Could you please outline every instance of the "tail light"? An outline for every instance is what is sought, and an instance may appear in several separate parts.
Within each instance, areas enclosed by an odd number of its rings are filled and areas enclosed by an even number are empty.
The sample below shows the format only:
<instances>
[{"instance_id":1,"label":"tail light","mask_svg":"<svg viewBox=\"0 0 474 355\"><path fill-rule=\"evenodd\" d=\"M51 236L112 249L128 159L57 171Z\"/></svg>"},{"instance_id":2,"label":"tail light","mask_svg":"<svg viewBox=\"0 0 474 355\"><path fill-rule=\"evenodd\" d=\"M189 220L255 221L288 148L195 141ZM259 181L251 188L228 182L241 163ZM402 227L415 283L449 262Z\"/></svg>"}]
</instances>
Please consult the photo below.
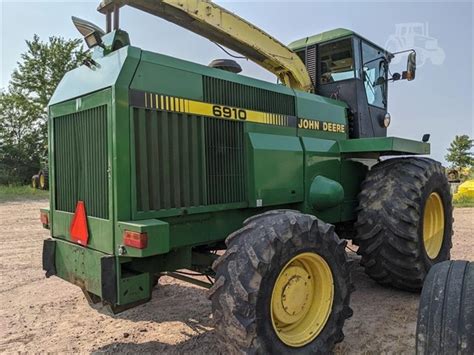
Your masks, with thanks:
<instances>
[{"instance_id":1,"label":"tail light","mask_svg":"<svg viewBox=\"0 0 474 355\"><path fill-rule=\"evenodd\" d=\"M147 234L145 233L136 232L130 231L126 231L124 232L123 241L124 245L127 246L139 249L144 249L147 247L148 239Z\"/></svg>"}]
</instances>

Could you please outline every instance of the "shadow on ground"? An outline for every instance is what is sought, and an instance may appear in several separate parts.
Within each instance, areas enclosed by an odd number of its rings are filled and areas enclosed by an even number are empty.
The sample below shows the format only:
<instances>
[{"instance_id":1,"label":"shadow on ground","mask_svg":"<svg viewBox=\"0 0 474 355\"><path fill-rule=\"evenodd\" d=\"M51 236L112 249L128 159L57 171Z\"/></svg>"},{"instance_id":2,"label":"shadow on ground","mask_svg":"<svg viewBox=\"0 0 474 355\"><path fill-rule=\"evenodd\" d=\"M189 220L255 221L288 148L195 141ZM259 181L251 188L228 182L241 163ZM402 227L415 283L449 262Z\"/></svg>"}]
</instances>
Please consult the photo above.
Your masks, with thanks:
<instances>
[{"instance_id":1,"label":"shadow on ground","mask_svg":"<svg viewBox=\"0 0 474 355\"><path fill-rule=\"evenodd\" d=\"M117 353L173 353L213 354L226 352L218 345L213 325L210 302L206 297L207 290L164 278L164 282L160 279L160 284L154 289L151 301L145 304L112 316L116 319L122 319L137 323L137 329L131 331L127 336L112 343L94 349L93 353ZM169 332L176 332L172 322L183 323L188 330L181 330L175 336L188 339L174 344L165 343L158 341L148 341L142 342L135 338L136 332L148 332L146 325L162 327L169 327ZM111 316L106 310L98 308L99 312Z\"/></svg>"},{"instance_id":2,"label":"shadow on ground","mask_svg":"<svg viewBox=\"0 0 474 355\"><path fill-rule=\"evenodd\" d=\"M149 337L145 339L135 338L133 334L126 338L122 338L93 350L97 353L103 352L110 353L155 353L178 354L186 353L199 354L212 354L227 353L225 349L218 343L212 321L210 303L206 297L206 290L173 281L166 281L155 289L152 301L146 304L114 316L134 322L149 322L160 328L160 333L167 332L165 322L179 322L185 324L189 332L182 328L178 334L174 333L177 329L169 325L170 337L176 336L177 342L150 341ZM354 311L354 316L346 322L344 329L345 337L344 341L336 346L335 354L348 354L361 338L368 339L362 351L388 351L396 344L402 345L405 350L414 349L414 333L416 322L416 314L419 295L390 288L382 287L369 278L359 265L359 257L353 253L349 253L349 258L352 262L352 278L356 288L351 298L351 306ZM384 333L383 337L376 336Z\"/></svg>"},{"instance_id":3,"label":"shadow on ground","mask_svg":"<svg viewBox=\"0 0 474 355\"><path fill-rule=\"evenodd\" d=\"M151 341L142 343L126 342L116 342L101 347L92 352L96 354L101 353L134 353L141 354L145 353L170 354L222 354L227 353L224 348L220 346L217 342L214 329L193 337L187 340L177 344L168 344L157 341Z\"/></svg>"}]
</instances>

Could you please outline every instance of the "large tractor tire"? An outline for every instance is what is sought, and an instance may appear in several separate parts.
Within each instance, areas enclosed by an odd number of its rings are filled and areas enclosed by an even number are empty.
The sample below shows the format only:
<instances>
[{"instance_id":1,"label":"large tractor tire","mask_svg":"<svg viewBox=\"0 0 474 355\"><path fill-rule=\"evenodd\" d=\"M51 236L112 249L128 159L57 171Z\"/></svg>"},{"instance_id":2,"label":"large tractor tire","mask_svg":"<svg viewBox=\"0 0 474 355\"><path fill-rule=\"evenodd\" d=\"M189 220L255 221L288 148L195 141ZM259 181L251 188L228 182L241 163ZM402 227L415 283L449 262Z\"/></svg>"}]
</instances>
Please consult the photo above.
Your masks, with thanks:
<instances>
[{"instance_id":1,"label":"large tractor tire","mask_svg":"<svg viewBox=\"0 0 474 355\"><path fill-rule=\"evenodd\" d=\"M33 189L39 189L39 175L34 175L33 177L32 175L31 185Z\"/></svg>"},{"instance_id":2,"label":"large tractor tire","mask_svg":"<svg viewBox=\"0 0 474 355\"><path fill-rule=\"evenodd\" d=\"M369 276L381 284L411 291L419 291L428 272L433 265L449 259L450 255L452 230L452 205L449 184L440 164L428 158L398 158L384 161L374 166L369 172L363 184L359 198L356 241L359 245L358 254L362 255L361 262Z\"/></svg>"},{"instance_id":3,"label":"large tractor tire","mask_svg":"<svg viewBox=\"0 0 474 355\"><path fill-rule=\"evenodd\" d=\"M421 295L418 316L416 335L416 348L417 354L474 354L474 264L466 261L447 261L436 265L431 269L425 281Z\"/></svg>"},{"instance_id":4,"label":"large tractor tire","mask_svg":"<svg viewBox=\"0 0 474 355\"><path fill-rule=\"evenodd\" d=\"M39 188L42 190L48 190L49 188L49 173L48 169L41 169L38 175L39 177Z\"/></svg>"},{"instance_id":5,"label":"large tractor tire","mask_svg":"<svg viewBox=\"0 0 474 355\"><path fill-rule=\"evenodd\" d=\"M353 314L349 306L351 287L350 268L345 250L346 242L338 238L333 227L311 216L288 210L279 210L265 213L246 220L243 228L230 235L226 240L227 250L213 265L216 274L215 283L209 291L218 338L228 347L231 352L284 354L289 353L328 353L344 336L342 330L345 320Z\"/></svg>"}]
</instances>

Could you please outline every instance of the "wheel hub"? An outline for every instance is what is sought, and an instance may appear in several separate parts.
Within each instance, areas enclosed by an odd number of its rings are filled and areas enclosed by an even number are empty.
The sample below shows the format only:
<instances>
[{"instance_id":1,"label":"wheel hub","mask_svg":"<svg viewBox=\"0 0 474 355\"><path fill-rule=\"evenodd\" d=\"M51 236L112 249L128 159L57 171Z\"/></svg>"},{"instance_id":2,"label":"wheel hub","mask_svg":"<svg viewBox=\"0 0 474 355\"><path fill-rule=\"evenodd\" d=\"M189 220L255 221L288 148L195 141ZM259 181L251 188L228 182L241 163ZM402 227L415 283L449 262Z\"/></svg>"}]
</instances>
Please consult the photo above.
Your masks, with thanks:
<instances>
[{"instance_id":1,"label":"wheel hub","mask_svg":"<svg viewBox=\"0 0 474 355\"><path fill-rule=\"evenodd\" d=\"M303 253L296 256L286 264L280 273L274 285L271 302L271 314L273 326L278 336L285 344L295 347L300 347L310 342L320 333L328 319L332 309L334 288L332 274L328 264L322 257L314 253Z\"/></svg>"},{"instance_id":2,"label":"wheel hub","mask_svg":"<svg viewBox=\"0 0 474 355\"><path fill-rule=\"evenodd\" d=\"M444 231L445 227L444 218L444 209L441 197L437 192L432 192L426 201L425 206L423 222L423 239L425 250L430 259L434 259L438 256L441 249L444 237Z\"/></svg>"},{"instance_id":3,"label":"wheel hub","mask_svg":"<svg viewBox=\"0 0 474 355\"><path fill-rule=\"evenodd\" d=\"M279 297L275 297L273 306L275 311L275 316L280 323L289 324L297 321L306 313L311 303L310 301L313 292L312 289L313 287L311 278L308 272L300 266L293 266L288 268L278 281L275 291L279 293Z\"/></svg>"}]
</instances>

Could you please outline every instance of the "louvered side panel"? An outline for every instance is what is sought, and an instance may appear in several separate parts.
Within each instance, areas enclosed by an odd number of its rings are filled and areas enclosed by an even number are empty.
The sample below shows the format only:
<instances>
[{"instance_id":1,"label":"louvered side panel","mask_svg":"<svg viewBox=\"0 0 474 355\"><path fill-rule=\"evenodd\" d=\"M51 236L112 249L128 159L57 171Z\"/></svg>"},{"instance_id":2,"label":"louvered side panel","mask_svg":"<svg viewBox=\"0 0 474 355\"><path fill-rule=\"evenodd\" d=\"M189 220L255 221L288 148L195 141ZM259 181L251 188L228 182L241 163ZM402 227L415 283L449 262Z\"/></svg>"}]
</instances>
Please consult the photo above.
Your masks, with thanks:
<instances>
[{"instance_id":1,"label":"louvered side panel","mask_svg":"<svg viewBox=\"0 0 474 355\"><path fill-rule=\"evenodd\" d=\"M316 77L317 79L317 57L316 46L312 46L306 49L306 57L305 64L313 84L315 86L317 82Z\"/></svg>"},{"instance_id":2,"label":"louvered side panel","mask_svg":"<svg viewBox=\"0 0 474 355\"><path fill-rule=\"evenodd\" d=\"M295 102L293 96L270 91L263 89L215 78L203 76L204 101L211 103L249 109L263 112L283 114L293 116L295 115Z\"/></svg>"},{"instance_id":3,"label":"louvered side panel","mask_svg":"<svg viewBox=\"0 0 474 355\"><path fill-rule=\"evenodd\" d=\"M54 125L54 138L55 180L56 210L70 212L74 212L78 201L85 201L87 215L105 219L109 219L108 206L108 186L107 135L107 109L105 105L99 107L55 118Z\"/></svg>"},{"instance_id":4,"label":"louvered side panel","mask_svg":"<svg viewBox=\"0 0 474 355\"><path fill-rule=\"evenodd\" d=\"M207 184L208 188L209 204L220 204L246 201L244 166L243 127L243 122L223 120L210 118L205 121L206 129L206 151L207 173Z\"/></svg>"},{"instance_id":5,"label":"louvered side panel","mask_svg":"<svg viewBox=\"0 0 474 355\"><path fill-rule=\"evenodd\" d=\"M136 181L137 199L137 207L139 211L148 211L207 205L205 170L203 148L203 118L164 111L148 110L136 107L133 111L135 138Z\"/></svg>"}]
</instances>

